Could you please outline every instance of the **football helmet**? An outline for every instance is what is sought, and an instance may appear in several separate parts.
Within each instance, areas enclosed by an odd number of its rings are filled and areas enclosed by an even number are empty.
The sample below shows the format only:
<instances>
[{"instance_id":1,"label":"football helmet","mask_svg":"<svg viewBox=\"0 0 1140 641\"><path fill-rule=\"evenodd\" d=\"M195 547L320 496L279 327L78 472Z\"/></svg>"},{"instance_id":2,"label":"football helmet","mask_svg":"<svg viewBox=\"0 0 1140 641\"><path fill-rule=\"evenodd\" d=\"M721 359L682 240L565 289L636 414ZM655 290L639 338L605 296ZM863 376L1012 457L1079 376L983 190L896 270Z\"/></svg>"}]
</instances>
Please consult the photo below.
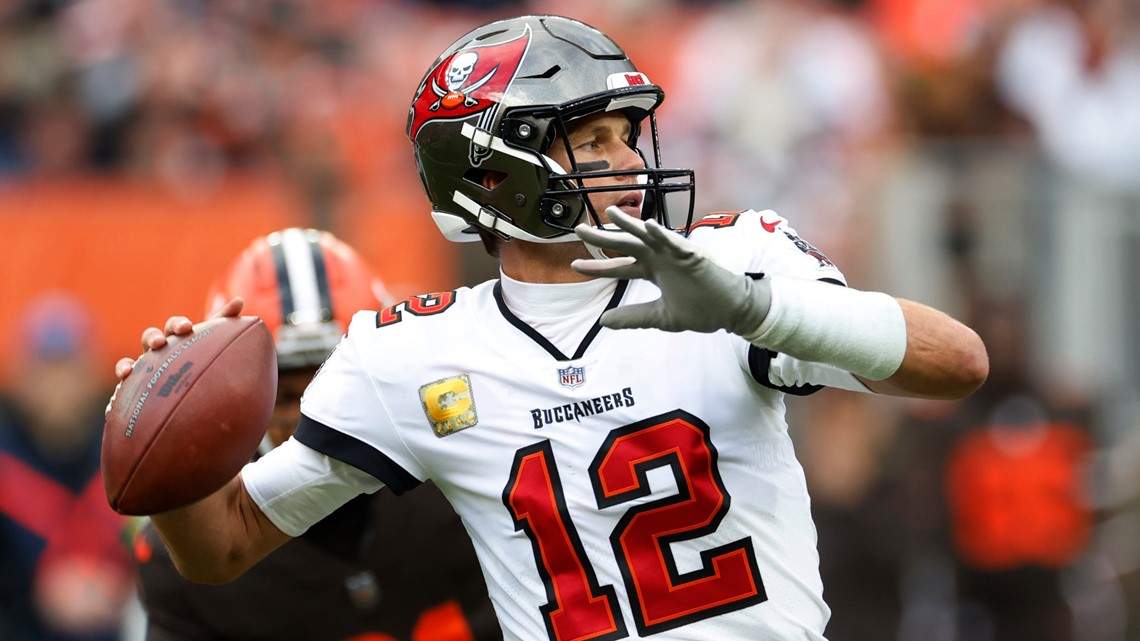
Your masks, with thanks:
<instances>
[{"instance_id":1,"label":"football helmet","mask_svg":"<svg viewBox=\"0 0 1140 641\"><path fill-rule=\"evenodd\" d=\"M320 366L345 332L353 315L357 310L374 309L390 304L390 298L381 281L356 251L330 233L314 229L288 228L254 240L227 268L209 289L206 302L206 316L234 297L241 296L245 302L243 314L259 316L274 335L279 369L287 369Z\"/></svg>"},{"instance_id":2,"label":"football helmet","mask_svg":"<svg viewBox=\"0 0 1140 641\"><path fill-rule=\"evenodd\" d=\"M655 111L664 99L664 91L637 70L623 50L610 37L581 22L560 16L536 15L493 22L467 33L441 54L421 81L411 106L407 126L422 184L433 207L433 218L448 240L478 240L476 226L499 236L537 242L577 241L572 229L588 214L595 226L601 224L588 196L595 191L629 191L629 184L585 187L584 178L633 176L647 191L641 217L653 217L669 227L666 195L679 192L689 201L685 229L692 219L694 179L692 169L662 169ZM546 154L556 138L567 141L567 125L577 118L614 110L624 113L634 126L631 144L645 160L645 155L637 146L637 137L647 122L652 144L653 163L646 160L645 169L581 172L569 147L570 167L561 167ZM492 188L486 188L483 178L489 173L499 180Z\"/></svg>"}]
</instances>

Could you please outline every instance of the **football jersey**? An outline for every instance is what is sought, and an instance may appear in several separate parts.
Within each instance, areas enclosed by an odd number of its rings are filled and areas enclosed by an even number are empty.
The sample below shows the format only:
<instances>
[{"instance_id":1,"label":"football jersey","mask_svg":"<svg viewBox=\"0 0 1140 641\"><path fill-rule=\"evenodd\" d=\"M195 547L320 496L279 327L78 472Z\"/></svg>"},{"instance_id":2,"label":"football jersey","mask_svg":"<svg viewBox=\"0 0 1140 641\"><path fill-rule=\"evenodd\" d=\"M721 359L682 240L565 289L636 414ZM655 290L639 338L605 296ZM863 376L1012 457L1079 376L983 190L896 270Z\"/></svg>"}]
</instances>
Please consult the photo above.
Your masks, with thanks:
<instances>
[{"instance_id":1,"label":"football jersey","mask_svg":"<svg viewBox=\"0 0 1140 641\"><path fill-rule=\"evenodd\" d=\"M305 391L297 441L366 472L399 493L431 478L456 508L473 542L507 639L820 639L830 612L823 600L808 492L785 425L785 393L806 394L824 385L862 389L852 375L829 366L790 359L754 346L733 334L607 329L595 323L573 350L558 347L511 312L498 280L468 288L409 298L380 312L357 313L347 335ZM774 274L845 284L840 271L773 212L746 211L711 215L694 224L689 237L730 271L755 275ZM661 294L653 282L617 281L603 307L652 301ZM282 503L265 508L272 520Z\"/></svg>"}]
</instances>

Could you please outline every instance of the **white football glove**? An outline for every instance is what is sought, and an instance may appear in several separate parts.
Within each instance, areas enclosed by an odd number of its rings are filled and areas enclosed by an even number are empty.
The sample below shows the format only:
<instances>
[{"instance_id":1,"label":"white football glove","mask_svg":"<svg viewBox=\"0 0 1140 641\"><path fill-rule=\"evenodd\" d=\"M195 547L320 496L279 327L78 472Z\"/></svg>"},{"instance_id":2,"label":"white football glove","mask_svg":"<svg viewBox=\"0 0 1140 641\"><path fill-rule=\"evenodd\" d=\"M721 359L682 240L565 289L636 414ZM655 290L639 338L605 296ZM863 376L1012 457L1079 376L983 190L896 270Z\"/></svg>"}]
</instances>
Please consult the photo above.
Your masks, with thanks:
<instances>
[{"instance_id":1,"label":"white football glove","mask_svg":"<svg viewBox=\"0 0 1140 641\"><path fill-rule=\"evenodd\" d=\"M752 333L760 326L768 312L771 302L770 281L731 272L720 266L697 245L652 220L644 221L627 215L612 205L606 210L609 220L623 231L604 231L583 223L576 228L576 234L586 243L622 256L604 259L578 259L571 263L572 268L585 275L626 279L642 278L654 282L662 292L661 297L651 302L622 306L605 312L600 319L602 325L614 329L637 328L655 328L670 332L689 331L708 333L723 329L742 336Z\"/></svg>"}]
</instances>

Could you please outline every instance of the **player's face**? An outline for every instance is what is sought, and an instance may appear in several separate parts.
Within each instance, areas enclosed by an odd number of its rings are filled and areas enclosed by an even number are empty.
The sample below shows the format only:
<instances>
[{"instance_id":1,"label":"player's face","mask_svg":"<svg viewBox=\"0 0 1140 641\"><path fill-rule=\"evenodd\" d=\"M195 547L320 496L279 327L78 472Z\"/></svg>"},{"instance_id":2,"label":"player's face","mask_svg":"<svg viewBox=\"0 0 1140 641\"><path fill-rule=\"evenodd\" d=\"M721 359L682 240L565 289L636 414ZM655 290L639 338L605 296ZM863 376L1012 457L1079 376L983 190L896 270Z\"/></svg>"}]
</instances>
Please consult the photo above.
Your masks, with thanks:
<instances>
[{"instance_id":1,"label":"player's face","mask_svg":"<svg viewBox=\"0 0 1140 641\"><path fill-rule=\"evenodd\" d=\"M300 417L300 399L308 384L313 378L316 368L304 368L298 369L280 370L278 376L278 390L272 417L267 431L275 448L291 436Z\"/></svg>"},{"instance_id":2,"label":"player's face","mask_svg":"<svg viewBox=\"0 0 1140 641\"><path fill-rule=\"evenodd\" d=\"M645 165L641 157L630 144L632 125L623 114L603 113L583 118L571 124L568 132L569 144L580 172L642 169ZM627 191L598 192L590 195L591 202L603 221L607 222L604 211L608 206L616 205L629 215L639 218L644 192L632 176L601 178L583 181L586 187L627 183L631 188ZM563 140L557 139L551 147L549 156L569 171L570 163Z\"/></svg>"}]
</instances>

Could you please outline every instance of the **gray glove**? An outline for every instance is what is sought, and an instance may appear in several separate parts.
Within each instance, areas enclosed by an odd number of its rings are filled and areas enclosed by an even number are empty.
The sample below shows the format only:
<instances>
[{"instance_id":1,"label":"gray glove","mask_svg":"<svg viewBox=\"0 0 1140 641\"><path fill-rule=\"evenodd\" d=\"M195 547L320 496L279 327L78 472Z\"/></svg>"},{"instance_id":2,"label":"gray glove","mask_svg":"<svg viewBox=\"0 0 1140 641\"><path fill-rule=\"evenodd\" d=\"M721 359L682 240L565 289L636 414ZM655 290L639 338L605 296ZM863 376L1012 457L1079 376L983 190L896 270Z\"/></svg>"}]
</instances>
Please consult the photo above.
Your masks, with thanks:
<instances>
[{"instance_id":1,"label":"gray glove","mask_svg":"<svg viewBox=\"0 0 1140 641\"><path fill-rule=\"evenodd\" d=\"M609 207L606 212L611 222L623 231L606 231L582 223L574 231L585 243L621 256L604 259L579 259L571 263L572 268L583 275L627 279L649 279L662 291L661 297L654 301L617 307L602 314L601 325L614 329L637 328L655 328L670 332L689 331L708 333L723 329L742 336L755 332L767 315L771 301L770 281L730 272L719 265L696 244L653 221L644 221L627 215L616 207Z\"/></svg>"}]
</instances>

